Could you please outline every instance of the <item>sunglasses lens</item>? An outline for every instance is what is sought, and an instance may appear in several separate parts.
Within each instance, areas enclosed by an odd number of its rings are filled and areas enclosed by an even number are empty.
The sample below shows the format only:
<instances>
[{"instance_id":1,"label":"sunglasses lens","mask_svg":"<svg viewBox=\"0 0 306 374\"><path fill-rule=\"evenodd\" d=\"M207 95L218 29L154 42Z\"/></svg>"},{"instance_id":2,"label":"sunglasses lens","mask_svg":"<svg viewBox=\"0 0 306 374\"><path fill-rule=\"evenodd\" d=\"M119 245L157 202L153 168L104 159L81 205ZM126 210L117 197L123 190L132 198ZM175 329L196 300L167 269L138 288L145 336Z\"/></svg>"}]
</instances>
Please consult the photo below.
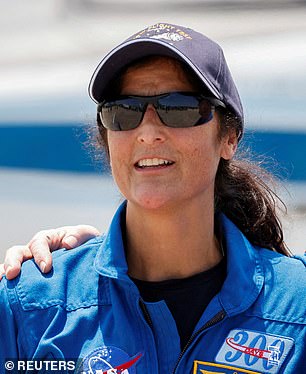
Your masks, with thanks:
<instances>
[{"instance_id":1,"label":"sunglasses lens","mask_svg":"<svg viewBox=\"0 0 306 374\"><path fill-rule=\"evenodd\" d=\"M127 97L112 101L106 102L101 106L100 113L101 121L105 128L115 131L124 131L134 129L141 123L147 104L153 104L162 122L167 126L177 128L183 128L195 126L209 122L213 116L211 103L206 99L190 94L174 92L172 93L149 97Z\"/></svg>"},{"instance_id":2,"label":"sunglasses lens","mask_svg":"<svg viewBox=\"0 0 306 374\"><path fill-rule=\"evenodd\" d=\"M200 119L200 123L197 124L203 124L209 122L213 117L212 104L206 99L204 99L200 101L199 106L199 113L201 117Z\"/></svg>"},{"instance_id":3,"label":"sunglasses lens","mask_svg":"<svg viewBox=\"0 0 306 374\"><path fill-rule=\"evenodd\" d=\"M126 98L128 99L117 100L104 103L102 106L100 114L101 121L105 128L115 131L124 131L133 129L137 127L140 123L142 117L143 105L139 100L131 98Z\"/></svg>"},{"instance_id":4,"label":"sunglasses lens","mask_svg":"<svg viewBox=\"0 0 306 374\"><path fill-rule=\"evenodd\" d=\"M172 127L179 128L192 127L198 124L201 119L201 115L199 111L200 103L200 99L195 96L182 94L178 93L172 93L165 97L161 99L157 102L160 104L156 107L159 115L162 120L167 126Z\"/></svg>"}]
</instances>

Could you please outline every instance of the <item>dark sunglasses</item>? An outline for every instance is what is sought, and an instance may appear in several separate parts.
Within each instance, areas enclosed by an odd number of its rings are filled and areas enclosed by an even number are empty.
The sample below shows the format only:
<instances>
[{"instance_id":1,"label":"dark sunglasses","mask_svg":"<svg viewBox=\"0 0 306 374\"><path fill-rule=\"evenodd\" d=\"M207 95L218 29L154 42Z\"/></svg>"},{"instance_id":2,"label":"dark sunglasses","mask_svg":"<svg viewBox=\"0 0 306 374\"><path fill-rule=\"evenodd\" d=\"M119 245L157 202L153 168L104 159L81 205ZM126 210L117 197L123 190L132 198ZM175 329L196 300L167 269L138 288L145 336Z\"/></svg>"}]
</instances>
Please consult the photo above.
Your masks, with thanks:
<instances>
[{"instance_id":1,"label":"dark sunglasses","mask_svg":"<svg viewBox=\"0 0 306 374\"><path fill-rule=\"evenodd\" d=\"M196 126L204 124L210 121L213 117L215 107L220 106L225 107L224 103L217 99L189 92L171 92L153 96L136 96L130 95L124 96L120 96L113 100L106 100L98 105L98 111L102 123L105 128L115 131L125 131L133 129L139 126L142 121L147 108L149 104L153 105L160 118L164 125L175 128L184 128Z\"/></svg>"}]
</instances>

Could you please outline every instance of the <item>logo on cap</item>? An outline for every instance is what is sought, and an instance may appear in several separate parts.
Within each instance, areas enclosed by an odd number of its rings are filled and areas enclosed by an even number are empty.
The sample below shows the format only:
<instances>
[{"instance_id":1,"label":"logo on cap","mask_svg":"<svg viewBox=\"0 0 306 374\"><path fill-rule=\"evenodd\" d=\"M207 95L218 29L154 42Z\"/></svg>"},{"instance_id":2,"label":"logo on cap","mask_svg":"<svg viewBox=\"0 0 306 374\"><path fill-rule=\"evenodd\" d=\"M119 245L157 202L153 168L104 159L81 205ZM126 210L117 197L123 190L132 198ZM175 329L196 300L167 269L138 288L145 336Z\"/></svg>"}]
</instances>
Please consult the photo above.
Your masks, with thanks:
<instances>
[{"instance_id":1,"label":"logo on cap","mask_svg":"<svg viewBox=\"0 0 306 374\"><path fill-rule=\"evenodd\" d=\"M176 26L170 24L162 23L158 23L143 30L133 36L133 39L143 38L160 39L166 40L172 44L171 42L178 42L187 39L191 40L192 38L189 34L184 31Z\"/></svg>"}]
</instances>

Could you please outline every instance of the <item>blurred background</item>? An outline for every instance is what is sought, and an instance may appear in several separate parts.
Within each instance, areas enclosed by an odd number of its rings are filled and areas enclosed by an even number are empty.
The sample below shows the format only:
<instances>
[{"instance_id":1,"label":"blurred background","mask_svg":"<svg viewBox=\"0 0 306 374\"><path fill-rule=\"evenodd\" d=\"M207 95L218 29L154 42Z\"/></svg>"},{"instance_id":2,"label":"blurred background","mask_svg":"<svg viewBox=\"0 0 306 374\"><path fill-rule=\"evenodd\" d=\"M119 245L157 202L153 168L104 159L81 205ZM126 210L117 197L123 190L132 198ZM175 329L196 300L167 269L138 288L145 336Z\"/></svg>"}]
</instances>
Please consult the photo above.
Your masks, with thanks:
<instances>
[{"instance_id":1,"label":"blurred background","mask_svg":"<svg viewBox=\"0 0 306 374\"><path fill-rule=\"evenodd\" d=\"M147 26L159 22L181 24L198 30L221 44L242 98L245 109L247 130L242 143L244 149L253 154L264 156L266 167L282 179L284 185L278 190L288 207L288 214L282 218L287 242L294 253L303 253L306 248L306 13L306 1L264 0L211 1L205 0L156 0L152 2L137 0L7 0L0 3L0 262L3 258L4 250L14 244L26 243L37 230L69 224L86 223L105 230L112 215L121 198L102 162L96 161L86 145L86 128L94 123L96 106L88 99L87 88L90 76L105 53L129 36Z\"/></svg>"}]
</instances>

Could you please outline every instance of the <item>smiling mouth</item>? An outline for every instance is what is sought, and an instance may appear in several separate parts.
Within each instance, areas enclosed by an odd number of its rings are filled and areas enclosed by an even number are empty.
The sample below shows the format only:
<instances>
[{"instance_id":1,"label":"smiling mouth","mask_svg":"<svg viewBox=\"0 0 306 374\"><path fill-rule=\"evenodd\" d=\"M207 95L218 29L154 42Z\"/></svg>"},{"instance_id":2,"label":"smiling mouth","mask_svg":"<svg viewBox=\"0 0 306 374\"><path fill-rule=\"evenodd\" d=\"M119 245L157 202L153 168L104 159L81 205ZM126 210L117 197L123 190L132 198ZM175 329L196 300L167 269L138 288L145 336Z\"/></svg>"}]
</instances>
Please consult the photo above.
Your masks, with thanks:
<instances>
[{"instance_id":1,"label":"smiling mouth","mask_svg":"<svg viewBox=\"0 0 306 374\"><path fill-rule=\"evenodd\" d=\"M135 167L140 169L153 168L164 168L172 165L175 163L172 161L167 160L163 159L155 158L150 158L148 159L142 159L135 163Z\"/></svg>"}]
</instances>

